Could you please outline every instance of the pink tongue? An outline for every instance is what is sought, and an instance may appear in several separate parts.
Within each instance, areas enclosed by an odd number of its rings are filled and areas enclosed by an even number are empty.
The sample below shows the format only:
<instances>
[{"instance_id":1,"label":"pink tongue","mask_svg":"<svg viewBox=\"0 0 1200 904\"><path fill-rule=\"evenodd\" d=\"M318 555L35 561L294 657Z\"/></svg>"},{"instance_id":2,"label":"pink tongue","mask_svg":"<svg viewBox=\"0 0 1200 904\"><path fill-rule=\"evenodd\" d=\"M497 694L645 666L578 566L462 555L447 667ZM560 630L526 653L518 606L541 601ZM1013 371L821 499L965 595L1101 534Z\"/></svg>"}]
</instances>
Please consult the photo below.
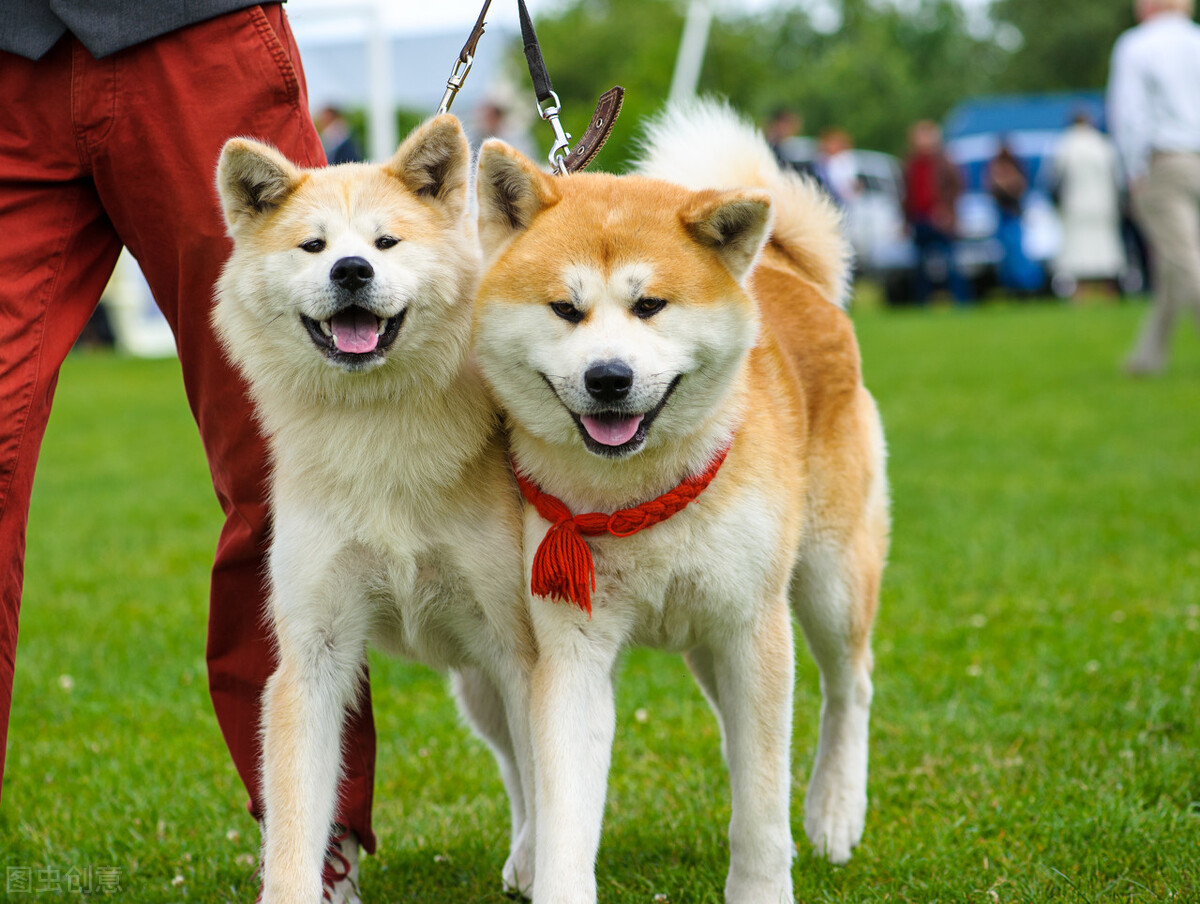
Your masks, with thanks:
<instances>
[{"instance_id":1,"label":"pink tongue","mask_svg":"<svg viewBox=\"0 0 1200 904\"><path fill-rule=\"evenodd\" d=\"M602 420L581 414L580 419L584 427L593 440L603 445L612 446L620 446L632 439L644 417L640 415L620 419L606 418Z\"/></svg>"},{"instance_id":2,"label":"pink tongue","mask_svg":"<svg viewBox=\"0 0 1200 904\"><path fill-rule=\"evenodd\" d=\"M378 344L378 319L373 315L359 308L351 308L335 315L330 320L330 325L336 347L339 351L358 354L366 353L374 350Z\"/></svg>"}]
</instances>

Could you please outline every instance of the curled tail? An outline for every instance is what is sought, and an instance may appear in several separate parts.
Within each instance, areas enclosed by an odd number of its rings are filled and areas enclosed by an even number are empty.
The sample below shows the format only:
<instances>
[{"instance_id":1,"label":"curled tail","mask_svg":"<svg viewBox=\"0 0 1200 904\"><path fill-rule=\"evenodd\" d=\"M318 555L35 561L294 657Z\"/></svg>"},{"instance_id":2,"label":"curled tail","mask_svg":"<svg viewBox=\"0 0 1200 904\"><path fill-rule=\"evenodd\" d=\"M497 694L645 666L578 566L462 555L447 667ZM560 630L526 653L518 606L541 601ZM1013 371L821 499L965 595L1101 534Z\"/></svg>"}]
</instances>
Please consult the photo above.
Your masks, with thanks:
<instances>
[{"instance_id":1,"label":"curled tail","mask_svg":"<svg viewBox=\"0 0 1200 904\"><path fill-rule=\"evenodd\" d=\"M800 271L833 304L845 308L848 297L851 251L843 232L840 211L813 180L782 168L760 132L727 104L710 100L700 100L670 106L646 125L636 170L641 174L682 185L690 189L754 187L769 190L774 201L774 225L771 242L793 260Z\"/></svg>"}]
</instances>

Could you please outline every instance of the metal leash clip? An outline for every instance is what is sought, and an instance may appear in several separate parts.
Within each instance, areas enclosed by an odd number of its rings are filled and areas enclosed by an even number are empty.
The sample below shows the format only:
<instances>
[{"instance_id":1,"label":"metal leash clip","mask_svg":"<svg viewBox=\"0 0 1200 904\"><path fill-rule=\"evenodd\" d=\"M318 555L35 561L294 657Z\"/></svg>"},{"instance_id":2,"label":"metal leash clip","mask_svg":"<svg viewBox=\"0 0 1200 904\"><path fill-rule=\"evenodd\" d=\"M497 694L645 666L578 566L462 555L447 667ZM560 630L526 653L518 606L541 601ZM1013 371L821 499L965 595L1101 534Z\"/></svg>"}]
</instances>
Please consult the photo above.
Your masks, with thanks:
<instances>
[{"instance_id":1,"label":"metal leash clip","mask_svg":"<svg viewBox=\"0 0 1200 904\"><path fill-rule=\"evenodd\" d=\"M437 111L438 115L448 112L452 103L463 84L471 68L473 61L473 55L468 54L465 59L458 59L450 76L447 81L445 92Z\"/></svg>"},{"instance_id":2,"label":"metal leash clip","mask_svg":"<svg viewBox=\"0 0 1200 904\"><path fill-rule=\"evenodd\" d=\"M461 51L446 85L446 89L437 111L438 116L448 112L457 94L462 87L472 66L475 51L479 41L484 32L485 18L489 8L491 0L484 0L481 11L471 32Z\"/></svg>"},{"instance_id":3,"label":"metal leash clip","mask_svg":"<svg viewBox=\"0 0 1200 904\"><path fill-rule=\"evenodd\" d=\"M550 97L546 101L538 100L537 107L540 118L549 123L554 132L555 139L547 158L555 175L563 175L568 172L566 160L570 152L570 140L572 136L564 130L559 118L561 103L556 93L551 90Z\"/></svg>"}]
</instances>

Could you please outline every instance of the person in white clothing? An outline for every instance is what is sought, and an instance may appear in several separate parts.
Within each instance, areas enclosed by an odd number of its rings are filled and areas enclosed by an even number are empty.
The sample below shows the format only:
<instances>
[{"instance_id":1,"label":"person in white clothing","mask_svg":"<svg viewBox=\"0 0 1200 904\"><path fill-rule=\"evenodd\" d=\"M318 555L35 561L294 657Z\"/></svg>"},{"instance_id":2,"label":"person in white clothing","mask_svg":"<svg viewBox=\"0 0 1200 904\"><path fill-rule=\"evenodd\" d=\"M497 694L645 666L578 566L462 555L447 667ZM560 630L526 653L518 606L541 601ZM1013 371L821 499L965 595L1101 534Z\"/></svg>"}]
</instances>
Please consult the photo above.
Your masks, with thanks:
<instances>
[{"instance_id":1,"label":"person in white clothing","mask_svg":"<svg viewBox=\"0 0 1200 904\"><path fill-rule=\"evenodd\" d=\"M1054 264L1055 278L1068 280L1077 290L1092 287L1110 293L1125 266L1125 256L1120 232L1119 165L1113 144L1094 126L1087 113L1078 113L1057 147L1053 161L1053 180L1062 226L1062 242Z\"/></svg>"},{"instance_id":2,"label":"person in white clothing","mask_svg":"<svg viewBox=\"0 0 1200 904\"><path fill-rule=\"evenodd\" d=\"M1132 210L1150 245L1156 299L1126 365L1127 372L1136 375L1151 375L1165 368L1173 323L1180 310L1190 310L1200 326L1200 27L1192 19L1195 0L1134 0L1139 25L1119 36L1112 54L1107 98L1110 126L1129 180Z\"/></svg>"}]
</instances>

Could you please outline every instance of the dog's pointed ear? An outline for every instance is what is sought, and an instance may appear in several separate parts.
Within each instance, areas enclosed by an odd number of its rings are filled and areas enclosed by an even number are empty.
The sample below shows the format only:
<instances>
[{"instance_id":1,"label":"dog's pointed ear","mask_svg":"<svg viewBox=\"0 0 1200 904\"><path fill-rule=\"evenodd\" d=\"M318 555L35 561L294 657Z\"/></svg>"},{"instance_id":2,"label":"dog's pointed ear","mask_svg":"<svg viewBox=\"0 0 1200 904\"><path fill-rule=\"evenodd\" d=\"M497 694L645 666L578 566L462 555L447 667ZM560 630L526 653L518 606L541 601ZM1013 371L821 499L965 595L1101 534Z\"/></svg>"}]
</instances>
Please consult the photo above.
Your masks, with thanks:
<instances>
[{"instance_id":1,"label":"dog's pointed ear","mask_svg":"<svg viewBox=\"0 0 1200 904\"><path fill-rule=\"evenodd\" d=\"M479 235L486 257L491 258L509 239L528 228L537 213L558 202L560 196L553 177L543 172L528 158L502 141L493 138L482 145L478 162L477 185L479 209Z\"/></svg>"},{"instance_id":2,"label":"dog's pointed ear","mask_svg":"<svg viewBox=\"0 0 1200 904\"><path fill-rule=\"evenodd\" d=\"M699 244L713 249L736 280L741 282L749 272L769 236L772 223L771 195L761 190L740 189L728 191L698 191L692 204L681 211L680 216L686 230Z\"/></svg>"},{"instance_id":3,"label":"dog's pointed ear","mask_svg":"<svg viewBox=\"0 0 1200 904\"><path fill-rule=\"evenodd\" d=\"M276 150L268 145L246 138L230 138L223 147L217 169L217 188L225 218L232 233L278 207L296 188L302 180L302 172Z\"/></svg>"},{"instance_id":4,"label":"dog's pointed ear","mask_svg":"<svg viewBox=\"0 0 1200 904\"><path fill-rule=\"evenodd\" d=\"M459 120L451 114L441 114L424 123L406 138L388 163L384 165L384 171L398 179L415 195L445 209L452 219L457 220L466 209L468 198L470 151L468 142Z\"/></svg>"}]
</instances>

